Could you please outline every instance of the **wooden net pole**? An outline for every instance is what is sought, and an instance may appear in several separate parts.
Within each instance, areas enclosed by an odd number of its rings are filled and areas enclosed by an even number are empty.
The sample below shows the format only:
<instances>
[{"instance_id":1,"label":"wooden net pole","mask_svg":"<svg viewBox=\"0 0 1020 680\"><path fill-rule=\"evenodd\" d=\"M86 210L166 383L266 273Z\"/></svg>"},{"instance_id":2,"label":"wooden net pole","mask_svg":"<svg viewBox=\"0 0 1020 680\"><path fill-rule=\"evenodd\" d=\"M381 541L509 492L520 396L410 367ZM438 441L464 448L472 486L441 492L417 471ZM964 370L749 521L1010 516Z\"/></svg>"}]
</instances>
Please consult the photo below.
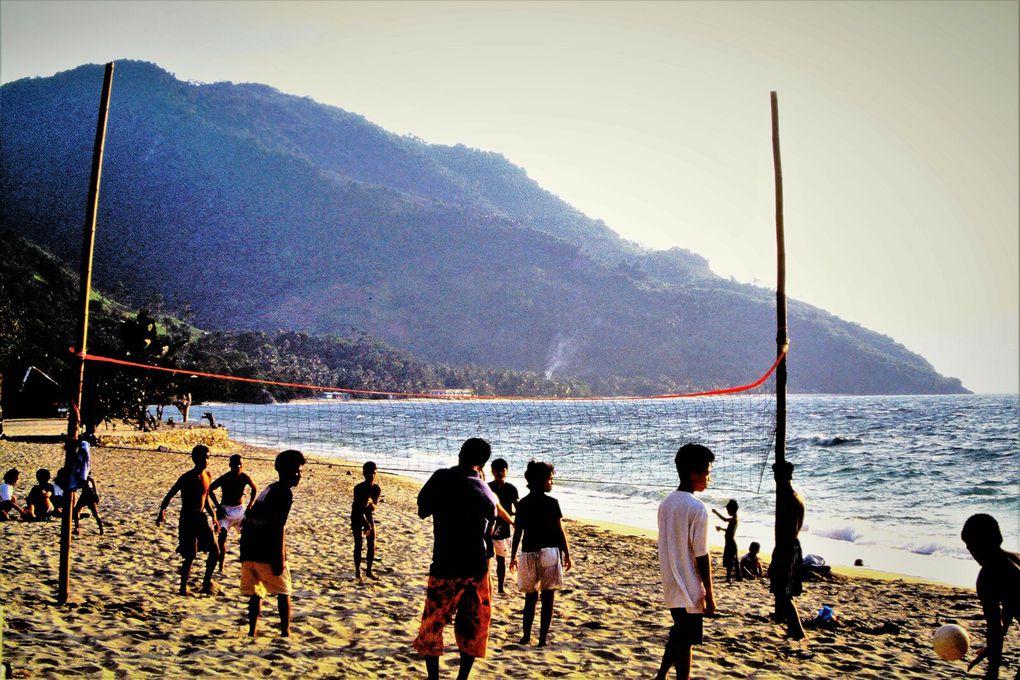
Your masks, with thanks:
<instances>
[{"instance_id":1,"label":"wooden net pole","mask_svg":"<svg viewBox=\"0 0 1020 680\"><path fill-rule=\"evenodd\" d=\"M71 403L69 408L67 438L65 452L65 478L69 478L72 469L81 419L80 407L82 396L87 343L94 242L101 171L114 66L112 62L106 64L97 124L87 202L81 257L78 305L79 317L76 340L78 363L74 381L71 387ZM72 513L76 495L66 488L60 535L60 557L57 600L61 604L68 602L69 586Z\"/></svg>"},{"instance_id":2,"label":"wooden net pole","mask_svg":"<svg viewBox=\"0 0 1020 680\"><path fill-rule=\"evenodd\" d=\"M777 93L773 90L770 94L771 106L772 140L774 164L777 258L777 287L776 291L777 321L777 358L787 351L789 342L788 333L785 282L786 275L782 177L779 132ZM787 360L783 357L776 370L777 419L775 445L775 457L777 465L786 462Z\"/></svg>"}]
</instances>

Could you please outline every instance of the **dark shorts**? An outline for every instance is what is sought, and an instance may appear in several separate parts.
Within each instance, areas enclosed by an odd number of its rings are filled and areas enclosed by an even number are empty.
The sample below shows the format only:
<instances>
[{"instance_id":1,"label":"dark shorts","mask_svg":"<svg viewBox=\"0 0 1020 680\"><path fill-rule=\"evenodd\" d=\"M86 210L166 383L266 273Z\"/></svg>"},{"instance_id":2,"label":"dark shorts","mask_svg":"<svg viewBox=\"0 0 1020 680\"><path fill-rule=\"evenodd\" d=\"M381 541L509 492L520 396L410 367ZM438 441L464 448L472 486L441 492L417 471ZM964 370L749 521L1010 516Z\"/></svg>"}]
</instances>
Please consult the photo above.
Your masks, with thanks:
<instances>
[{"instance_id":1,"label":"dark shorts","mask_svg":"<svg viewBox=\"0 0 1020 680\"><path fill-rule=\"evenodd\" d=\"M773 594L784 597L796 597L802 593L803 570L803 558L800 543L795 540L791 546L776 547L772 554L772 560L769 566L770 590Z\"/></svg>"},{"instance_id":2,"label":"dark shorts","mask_svg":"<svg viewBox=\"0 0 1020 680\"><path fill-rule=\"evenodd\" d=\"M179 543L177 551L184 559L194 558L197 552L209 552L217 549L215 537L204 512L200 512L181 516L178 529L179 537Z\"/></svg>"},{"instance_id":3,"label":"dark shorts","mask_svg":"<svg viewBox=\"0 0 1020 680\"><path fill-rule=\"evenodd\" d=\"M683 608L671 608L670 611L673 621L669 634L669 646L674 647L687 647L703 644L703 623L704 615L700 613L689 613Z\"/></svg>"},{"instance_id":4,"label":"dark shorts","mask_svg":"<svg viewBox=\"0 0 1020 680\"><path fill-rule=\"evenodd\" d=\"M727 541L724 546L722 561L724 568L737 567L737 546L735 542L731 541Z\"/></svg>"},{"instance_id":5,"label":"dark shorts","mask_svg":"<svg viewBox=\"0 0 1020 680\"><path fill-rule=\"evenodd\" d=\"M359 518L351 518L351 532L356 535L360 535L369 530L374 530L374 520L366 520Z\"/></svg>"},{"instance_id":6,"label":"dark shorts","mask_svg":"<svg viewBox=\"0 0 1020 680\"><path fill-rule=\"evenodd\" d=\"M82 507L87 507L91 505L99 503L99 498L97 494L89 488L87 487L82 489L75 507L81 508Z\"/></svg>"}]
</instances>

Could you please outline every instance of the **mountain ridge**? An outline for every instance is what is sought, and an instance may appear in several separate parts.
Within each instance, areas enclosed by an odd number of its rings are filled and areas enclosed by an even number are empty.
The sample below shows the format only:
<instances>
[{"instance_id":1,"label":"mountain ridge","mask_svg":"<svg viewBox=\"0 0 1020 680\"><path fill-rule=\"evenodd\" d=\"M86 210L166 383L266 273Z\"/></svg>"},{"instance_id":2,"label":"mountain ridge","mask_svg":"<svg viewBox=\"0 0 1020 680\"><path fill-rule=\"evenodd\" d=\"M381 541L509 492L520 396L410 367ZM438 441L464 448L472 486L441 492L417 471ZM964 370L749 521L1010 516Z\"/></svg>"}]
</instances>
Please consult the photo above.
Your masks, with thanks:
<instances>
[{"instance_id":1,"label":"mountain ridge","mask_svg":"<svg viewBox=\"0 0 1020 680\"><path fill-rule=\"evenodd\" d=\"M189 84L152 64L127 61L117 62L100 203L96 279L107 288L121 284L139 296L163 294L172 305L191 305L200 324L216 329L297 330L319 333L361 330L428 360L465 362L570 375L594 382L614 376L640 377L652 386L665 378L696 388L740 384L761 374L774 358L774 292L716 277L701 256L682 249L655 251L630 243L545 190L500 154L393 135L359 115L256 84ZM46 78L17 80L0 88L0 182L6 200L0 210L4 225L52 249L66 261L75 261L101 74L100 66L83 66ZM790 301L791 391L845 393L965 393L958 380L939 376L927 361L888 338L803 303Z\"/></svg>"}]
</instances>

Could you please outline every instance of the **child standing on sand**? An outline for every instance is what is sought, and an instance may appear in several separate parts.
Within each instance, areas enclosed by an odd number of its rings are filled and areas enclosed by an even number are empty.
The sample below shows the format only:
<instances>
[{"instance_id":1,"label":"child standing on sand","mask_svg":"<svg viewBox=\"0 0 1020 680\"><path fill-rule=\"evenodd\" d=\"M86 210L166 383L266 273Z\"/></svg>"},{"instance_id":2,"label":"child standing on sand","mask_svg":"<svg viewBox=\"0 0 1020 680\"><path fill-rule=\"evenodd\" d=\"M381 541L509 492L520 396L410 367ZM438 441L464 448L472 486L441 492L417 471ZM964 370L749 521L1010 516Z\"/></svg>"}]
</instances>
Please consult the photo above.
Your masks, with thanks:
<instances>
[{"instance_id":1,"label":"child standing on sand","mask_svg":"<svg viewBox=\"0 0 1020 680\"><path fill-rule=\"evenodd\" d=\"M988 663L985 678L991 680L998 678L1002 661L1003 643L1007 629L1014 618L1020 618L1020 554L1009 552L1002 549L1002 536L998 523L991 515L977 514L967 518L960 535L968 550L981 567L976 581L976 592L981 603L986 623L986 645L978 651L976 657L968 666L968 672L987 656ZM1020 678L1020 671L1015 677Z\"/></svg>"},{"instance_id":2,"label":"child standing on sand","mask_svg":"<svg viewBox=\"0 0 1020 680\"><path fill-rule=\"evenodd\" d=\"M563 572L572 566L566 534L562 525L562 514L557 500L547 495L553 486L554 466L548 463L531 461L526 468L525 477L530 492L518 504L511 554L510 571L518 569L517 550L522 548L518 577L518 585L521 592L526 593L523 614L523 634L519 644L529 644L536 606L540 590L542 603L538 646L545 646L553 612L555 590L563 585Z\"/></svg>"},{"instance_id":3,"label":"child standing on sand","mask_svg":"<svg viewBox=\"0 0 1020 680\"><path fill-rule=\"evenodd\" d=\"M247 512L243 523L240 544L241 568L240 579L241 593L249 596L248 616L250 637L255 637L261 609L262 594L277 594L281 636L288 637L290 633L291 600L292 582L286 558L285 526L293 503L293 488L299 484L306 461L302 453L295 450L285 450L276 456L275 467L280 480L267 486Z\"/></svg>"},{"instance_id":4,"label":"child standing on sand","mask_svg":"<svg viewBox=\"0 0 1020 680\"><path fill-rule=\"evenodd\" d=\"M377 475L377 467L374 462L370 461L363 464L363 473L364 481L354 486L351 513L351 530L354 541L354 559L356 579L361 583L361 555L363 543L367 544L366 565L366 576L371 579L376 579L373 569L373 565L375 553L375 537L374 510L381 494L381 487L376 483Z\"/></svg>"},{"instance_id":5,"label":"child standing on sand","mask_svg":"<svg viewBox=\"0 0 1020 680\"><path fill-rule=\"evenodd\" d=\"M27 511L20 506L14 493L14 485L17 484L20 478L20 472L14 468L10 468L4 475L2 484L0 484L0 520L6 520L11 519L12 512L18 512L16 519L25 519L28 515Z\"/></svg>"},{"instance_id":6,"label":"child standing on sand","mask_svg":"<svg viewBox=\"0 0 1020 680\"><path fill-rule=\"evenodd\" d=\"M735 573L738 581L743 579L739 569L737 547L735 536L738 523L737 512L739 507L736 499L731 499L725 507L730 516L724 516L713 507L712 511L718 517L727 523L725 527L715 527L720 531L724 531L724 541L723 564L726 571L726 583L731 582L731 574Z\"/></svg>"},{"instance_id":7,"label":"child standing on sand","mask_svg":"<svg viewBox=\"0 0 1020 680\"><path fill-rule=\"evenodd\" d=\"M679 449L675 457L675 465L680 482L678 488L663 500L658 509L658 551L664 598L673 620L656 680L665 680L671 667L675 667L678 679L685 680L690 677L693 646L703 643L703 616L715 612L715 604L708 541L709 518L706 505L694 496L709 486L713 451L701 445L689 443Z\"/></svg>"},{"instance_id":8,"label":"child standing on sand","mask_svg":"<svg viewBox=\"0 0 1020 680\"><path fill-rule=\"evenodd\" d=\"M181 507L178 529L179 544L177 550L184 560L180 572L180 595L187 595L187 586L193 562L199 552L207 552L208 556L201 594L213 594L212 574L218 560L218 550L214 536L204 513L208 513L215 522L215 513L209 498L209 488L211 484L211 474L207 469L209 454L209 448L201 444L194 447L191 456L195 467L180 476L163 499L156 520L157 527L165 521L165 511L173 497L180 491L181 497Z\"/></svg>"}]
</instances>

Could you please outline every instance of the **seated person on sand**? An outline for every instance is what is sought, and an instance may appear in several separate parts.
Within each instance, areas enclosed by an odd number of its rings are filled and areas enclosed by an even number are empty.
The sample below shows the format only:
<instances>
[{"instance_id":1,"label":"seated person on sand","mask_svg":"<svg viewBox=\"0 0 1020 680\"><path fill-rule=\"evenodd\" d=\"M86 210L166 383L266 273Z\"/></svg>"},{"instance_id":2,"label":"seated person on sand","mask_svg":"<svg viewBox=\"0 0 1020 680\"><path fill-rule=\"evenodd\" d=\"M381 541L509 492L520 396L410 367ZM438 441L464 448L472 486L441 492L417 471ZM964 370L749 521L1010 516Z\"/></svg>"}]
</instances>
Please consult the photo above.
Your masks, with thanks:
<instances>
[{"instance_id":1,"label":"seated person on sand","mask_svg":"<svg viewBox=\"0 0 1020 680\"><path fill-rule=\"evenodd\" d=\"M10 468L4 475L2 484L0 484L0 520L17 519L26 519L28 516L28 512L20 506L14 493L14 485L17 484L20 478L20 472L14 468Z\"/></svg>"},{"instance_id":2,"label":"seated person on sand","mask_svg":"<svg viewBox=\"0 0 1020 680\"><path fill-rule=\"evenodd\" d=\"M54 508L54 514L61 517L64 509L64 490L68 484L68 476L65 468L61 467L54 476L51 484L53 491L51 498Z\"/></svg>"},{"instance_id":3,"label":"seated person on sand","mask_svg":"<svg viewBox=\"0 0 1020 680\"><path fill-rule=\"evenodd\" d=\"M262 597L267 594L277 596L281 636L288 637L290 633L292 581L286 558L286 534L285 527L293 501L293 488L299 484L306 461L302 453L296 450L286 450L277 455L274 466L278 474L278 481L270 484L262 491L247 512L241 529L240 548L241 567L240 578L241 594L249 596L248 614L249 636L256 637Z\"/></svg>"},{"instance_id":4,"label":"seated person on sand","mask_svg":"<svg viewBox=\"0 0 1020 680\"><path fill-rule=\"evenodd\" d=\"M750 543L749 548L749 552L741 558L739 564L742 577L748 579L754 579L763 577L763 570L759 558L760 544L755 541Z\"/></svg>"},{"instance_id":5,"label":"seated person on sand","mask_svg":"<svg viewBox=\"0 0 1020 680\"><path fill-rule=\"evenodd\" d=\"M93 477L89 475L78 499L74 507L73 514L74 527L73 532L76 537L79 533L80 514L82 507L88 508L97 523L100 535L104 534L104 525L98 511L99 497L97 488Z\"/></svg>"},{"instance_id":6,"label":"seated person on sand","mask_svg":"<svg viewBox=\"0 0 1020 680\"><path fill-rule=\"evenodd\" d=\"M215 513L209 497L211 474L207 469L209 454L209 448L201 444L195 446L191 454L194 465L192 469L182 474L168 492L162 502L156 520L157 527L165 521L165 511L173 497L180 491L181 497L181 508L178 527L179 543L177 551L184 559L182 566L179 593L186 596L190 570L198 552L208 552L201 594L213 594L212 575L218 560L218 550L215 538L204 513L215 521Z\"/></svg>"},{"instance_id":7,"label":"seated person on sand","mask_svg":"<svg viewBox=\"0 0 1020 680\"><path fill-rule=\"evenodd\" d=\"M36 472L37 484L31 489L26 499L26 510L30 519L37 521L46 520L57 512L52 500L53 492L53 487L50 481L50 473L48 469L42 468Z\"/></svg>"},{"instance_id":8,"label":"seated person on sand","mask_svg":"<svg viewBox=\"0 0 1020 680\"><path fill-rule=\"evenodd\" d=\"M739 507L736 499L731 499L725 507L730 516L724 516L713 507L712 512L718 517L727 523L725 527L715 527L720 531L724 531L724 542L723 563L726 573L726 580L728 584L731 580L731 575L735 573L738 581L743 579L739 569L737 547L735 536L738 523L737 512Z\"/></svg>"},{"instance_id":9,"label":"seated person on sand","mask_svg":"<svg viewBox=\"0 0 1020 680\"><path fill-rule=\"evenodd\" d=\"M258 493L257 486L248 474L243 471L242 457L237 453L229 458L229 470L212 482L209 489L210 497L215 507L219 526L218 548L219 552L219 572L222 573L225 559L227 535L230 528L235 528L239 531L246 512L254 502ZM247 505L243 504L244 489L249 486L251 490ZM222 489L222 499L218 500L215 493L215 489Z\"/></svg>"},{"instance_id":10,"label":"seated person on sand","mask_svg":"<svg viewBox=\"0 0 1020 680\"><path fill-rule=\"evenodd\" d=\"M372 569L375 555L375 537L374 510L381 494L381 487L376 483L377 475L377 465L370 461L363 464L363 473L364 481L356 485L353 490L352 504L350 522L354 545L353 551L356 578L360 583L362 579L361 572L361 555L363 543L367 544L366 565L366 576L371 579L377 579Z\"/></svg>"},{"instance_id":11,"label":"seated person on sand","mask_svg":"<svg viewBox=\"0 0 1020 680\"><path fill-rule=\"evenodd\" d=\"M968 550L981 567L976 581L976 591L982 607L986 623L986 645L977 651L977 656L968 667L968 672L987 657L988 665L984 678L997 679L1002 662L1003 644L1006 632L1013 619L1020 618L1020 554L1002 550L1003 539L998 523L992 516L985 514L976 514L967 519L962 530L961 537ZM1020 670L1015 677L1020 679Z\"/></svg>"}]
</instances>

